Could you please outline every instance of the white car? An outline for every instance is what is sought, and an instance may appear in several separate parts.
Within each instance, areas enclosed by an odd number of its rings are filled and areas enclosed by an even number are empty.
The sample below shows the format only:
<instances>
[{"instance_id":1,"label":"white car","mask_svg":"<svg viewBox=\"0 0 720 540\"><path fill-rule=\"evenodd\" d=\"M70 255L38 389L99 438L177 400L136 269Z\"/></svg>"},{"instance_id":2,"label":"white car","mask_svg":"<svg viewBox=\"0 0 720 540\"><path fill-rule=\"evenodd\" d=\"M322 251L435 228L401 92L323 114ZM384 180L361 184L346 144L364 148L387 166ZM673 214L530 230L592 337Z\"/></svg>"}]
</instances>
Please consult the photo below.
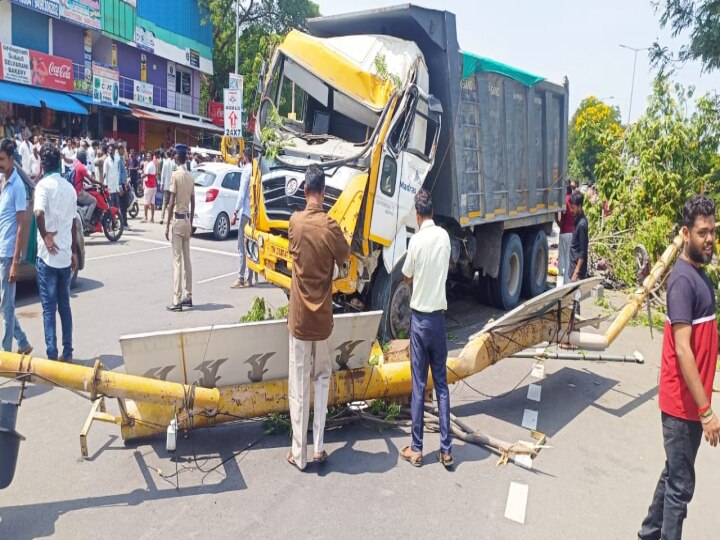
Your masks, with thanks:
<instances>
[{"instance_id":1,"label":"white car","mask_svg":"<svg viewBox=\"0 0 720 540\"><path fill-rule=\"evenodd\" d=\"M196 203L193 230L211 230L216 240L224 240L228 237L230 230L238 228L238 223L231 227L230 223L237 200L241 177L241 169L236 166L220 163L203 163L192 173L195 179L195 199Z\"/></svg>"}]
</instances>

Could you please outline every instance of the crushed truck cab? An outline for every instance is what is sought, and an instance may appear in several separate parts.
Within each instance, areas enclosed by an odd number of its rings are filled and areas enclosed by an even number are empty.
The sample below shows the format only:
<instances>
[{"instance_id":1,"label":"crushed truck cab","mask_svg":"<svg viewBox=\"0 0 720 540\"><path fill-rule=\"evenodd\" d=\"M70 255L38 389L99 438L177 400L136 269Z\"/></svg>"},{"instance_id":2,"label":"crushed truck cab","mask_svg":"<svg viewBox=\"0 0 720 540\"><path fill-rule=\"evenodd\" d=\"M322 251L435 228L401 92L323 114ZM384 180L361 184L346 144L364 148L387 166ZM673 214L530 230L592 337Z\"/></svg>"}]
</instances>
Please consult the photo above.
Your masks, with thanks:
<instances>
[{"instance_id":1,"label":"crushed truck cab","mask_svg":"<svg viewBox=\"0 0 720 540\"><path fill-rule=\"evenodd\" d=\"M459 50L453 13L405 5L386 9L308 20L309 34L292 30L275 52L266 75L254 142L262 157L255 163L251 194L252 219L244 231L249 268L288 291L293 270L288 251L288 227L290 214L305 207L304 175L308 166L318 164L326 173L325 209L340 225L352 250L350 260L336 271L334 283L335 303L348 309L372 309L384 311L379 333L384 340L404 335L410 323L410 291L400 272L410 239L417 229L413 196L423 187L432 192L436 222L448 231L452 248L448 279L469 282L479 273L480 296L505 311L546 290L548 249L547 240L556 212L563 209L567 166L568 84L558 85L524 71Z\"/></svg>"}]
</instances>

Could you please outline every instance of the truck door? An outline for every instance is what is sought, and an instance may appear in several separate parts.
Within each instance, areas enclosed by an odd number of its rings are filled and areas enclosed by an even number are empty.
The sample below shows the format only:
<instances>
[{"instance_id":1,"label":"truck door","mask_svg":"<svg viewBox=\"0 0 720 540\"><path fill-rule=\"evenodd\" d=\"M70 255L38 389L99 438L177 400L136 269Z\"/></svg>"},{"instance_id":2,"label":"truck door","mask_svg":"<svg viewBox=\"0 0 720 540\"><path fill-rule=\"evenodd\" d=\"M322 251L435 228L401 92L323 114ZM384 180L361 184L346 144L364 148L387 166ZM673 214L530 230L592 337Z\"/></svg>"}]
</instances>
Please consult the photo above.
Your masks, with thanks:
<instances>
[{"instance_id":1,"label":"truck door","mask_svg":"<svg viewBox=\"0 0 720 540\"><path fill-rule=\"evenodd\" d=\"M383 245L386 270L390 272L395 265L405 254L407 247L407 236L406 227L417 228L414 209L414 196L422 186L434 162L435 152L440 131L440 116L442 109L434 98L425 95L415 86L411 86L404 95L389 131L384 145L381 159L378 186L375 196L370 232L370 239Z\"/></svg>"}]
</instances>

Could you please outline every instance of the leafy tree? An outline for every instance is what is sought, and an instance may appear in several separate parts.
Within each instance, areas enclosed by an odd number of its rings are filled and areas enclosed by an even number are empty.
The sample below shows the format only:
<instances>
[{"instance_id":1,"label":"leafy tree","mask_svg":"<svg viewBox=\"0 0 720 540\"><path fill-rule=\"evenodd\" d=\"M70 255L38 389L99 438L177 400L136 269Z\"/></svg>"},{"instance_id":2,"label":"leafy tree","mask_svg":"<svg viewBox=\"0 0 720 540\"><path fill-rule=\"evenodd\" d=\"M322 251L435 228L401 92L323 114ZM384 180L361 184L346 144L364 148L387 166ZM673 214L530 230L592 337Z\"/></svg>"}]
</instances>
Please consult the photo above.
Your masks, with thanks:
<instances>
[{"instance_id":1,"label":"leafy tree","mask_svg":"<svg viewBox=\"0 0 720 540\"><path fill-rule=\"evenodd\" d=\"M239 24L241 31L238 42L239 71L244 77L244 107L248 112L257 108L257 96L258 78L263 59L268 61L272 50L286 33L293 28L304 29L306 20L320 15L319 6L310 0L239 0ZM210 22L213 26L213 59L214 75L207 82L207 90L209 97L222 100L222 90L228 86L228 74L234 71L235 56L236 14L234 8L234 0L198 0L200 5L205 8L206 17L205 22Z\"/></svg>"},{"instance_id":2,"label":"leafy tree","mask_svg":"<svg viewBox=\"0 0 720 540\"><path fill-rule=\"evenodd\" d=\"M704 191L717 200L720 163L717 152L720 144L720 98L714 95L707 95L695 100L694 107L688 105L693 98L693 88L687 89L678 84L673 84L663 75L655 80L646 113L618 136L611 127L602 134L608 145L606 151L599 155L594 172L597 178L597 198L587 211L594 240L590 239L595 256L606 259L615 277L628 284L635 282L633 250L637 244L643 244L652 257L657 256L668 243L673 233L673 226L680 222L683 203L693 195Z\"/></svg>"},{"instance_id":3,"label":"leafy tree","mask_svg":"<svg viewBox=\"0 0 720 540\"><path fill-rule=\"evenodd\" d=\"M660 23L663 28L669 26L674 38L688 31L690 42L679 49L676 53L656 42L652 46L650 53L651 61L664 72L671 72L674 64L684 62L688 60L700 60L705 71L711 71L720 67L720 0L653 0L652 5L660 16Z\"/></svg>"},{"instance_id":4,"label":"leafy tree","mask_svg":"<svg viewBox=\"0 0 720 540\"><path fill-rule=\"evenodd\" d=\"M607 149L608 138L617 138L622 132L620 121L620 113L618 107L611 107L595 97L591 96L583 100L573 116L569 129L569 171L572 178L587 182L595 181L595 167L599 156Z\"/></svg>"}]
</instances>

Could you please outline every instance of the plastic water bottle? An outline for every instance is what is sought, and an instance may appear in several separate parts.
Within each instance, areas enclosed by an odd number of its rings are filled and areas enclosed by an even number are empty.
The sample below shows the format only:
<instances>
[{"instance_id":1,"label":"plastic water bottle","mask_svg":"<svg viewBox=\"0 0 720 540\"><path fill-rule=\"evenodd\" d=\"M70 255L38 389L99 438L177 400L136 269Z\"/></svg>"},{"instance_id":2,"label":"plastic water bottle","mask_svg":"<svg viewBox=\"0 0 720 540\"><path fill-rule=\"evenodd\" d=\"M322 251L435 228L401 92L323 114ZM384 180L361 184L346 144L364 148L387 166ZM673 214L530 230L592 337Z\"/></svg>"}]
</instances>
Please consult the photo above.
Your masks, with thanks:
<instances>
[{"instance_id":1,"label":"plastic water bottle","mask_svg":"<svg viewBox=\"0 0 720 540\"><path fill-rule=\"evenodd\" d=\"M177 434L177 421L173 418L170 423L167 429L166 448L167 452L173 452L176 450Z\"/></svg>"}]
</instances>

